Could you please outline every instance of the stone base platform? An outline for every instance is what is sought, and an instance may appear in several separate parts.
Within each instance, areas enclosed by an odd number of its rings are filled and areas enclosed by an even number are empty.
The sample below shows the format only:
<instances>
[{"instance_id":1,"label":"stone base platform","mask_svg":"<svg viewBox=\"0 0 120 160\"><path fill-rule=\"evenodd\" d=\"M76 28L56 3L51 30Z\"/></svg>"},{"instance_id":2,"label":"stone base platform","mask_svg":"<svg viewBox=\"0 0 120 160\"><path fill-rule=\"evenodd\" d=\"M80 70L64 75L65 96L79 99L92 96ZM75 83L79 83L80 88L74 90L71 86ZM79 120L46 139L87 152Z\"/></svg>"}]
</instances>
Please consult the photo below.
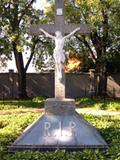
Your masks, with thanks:
<instances>
[{"instance_id":1,"label":"stone base platform","mask_svg":"<svg viewBox=\"0 0 120 160\"><path fill-rule=\"evenodd\" d=\"M52 98L54 99L47 99L45 102L45 112L39 119L26 129L20 137L9 147L9 151L11 152L27 150L37 150L41 151L52 150L60 149L71 150L78 150L86 148L90 148L107 149L108 147L107 143L104 140L100 135L96 129L92 126L80 115L75 111L75 101L72 99L56 99Z\"/></svg>"}]
</instances>

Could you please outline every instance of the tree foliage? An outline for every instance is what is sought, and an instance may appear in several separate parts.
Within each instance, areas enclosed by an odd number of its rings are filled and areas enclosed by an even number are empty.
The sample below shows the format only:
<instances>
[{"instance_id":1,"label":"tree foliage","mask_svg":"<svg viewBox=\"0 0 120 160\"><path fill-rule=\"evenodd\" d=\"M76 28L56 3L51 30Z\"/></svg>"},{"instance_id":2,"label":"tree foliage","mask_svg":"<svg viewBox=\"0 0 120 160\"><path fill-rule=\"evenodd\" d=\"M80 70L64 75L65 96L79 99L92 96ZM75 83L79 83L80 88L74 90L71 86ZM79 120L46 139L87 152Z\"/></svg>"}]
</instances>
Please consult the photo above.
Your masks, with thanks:
<instances>
[{"instance_id":1,"label":"tree foliage","mask_svg":"<svg viewBox=\"0 0 120 160\"><path fill-rule=\"evenodd\" d=\"M43 42L38 36L31 36L29 32L29 28L31 23L36 23L36 24L45 22L43 21L44 17L42 11L34 9L32 5L36 1L34 0L26 0L28 1L21 0L15 1L17 0L0 0L0 7L1 19L0 23L1 23L2 32L4 32L4 36L0 39L0 55L2 58L2 54L3 55L9 59L11 58L13 52L15 60L18 73L19 85L19 97L23 98L27 97L26 88L26 74L27 70L36 50L38 42L44 43ZM25 65L24 60L24 56L23 52L24 53L28 54L28 59Z\"/></svg>"},{"instance_id":2,"label":"tree foliage","mask_svg":"<svg viewBox=\"0 0 120 160\"><path fill-rule=\"evenodd\" d=\"M120 55L119 51L120 45L120 41L119 37L120 33L120 25L119 16L120 10L119 6L120 4L119 0L66 0L65 3L65 18L68 23L76 23L74 24L81 23L85 23L90 25L91 32L90 35L80 35L73 37L68 41L67 40L66 47L65 45L66 50L72 49L81 54L83 53L87 55L90 59L91 58L97 69L97 65L100 64L107 67L111 63L115 64L114 63L116 60L116 66L113 67L119 69L120 60L119 62L118 58ZM54 2L53 5L45 10L47 10L46 15L50 22L54 22ZM52 0L49 2L53 2Z\"/></svg>"},{"instance_id":3,"label":"tree foliage","mask_svg":"<svg viewBox=\"0 0 120 160\"><path fill-rule=\"evenodd\" d=\"M119 0L88 0L77 0L75 1L67 1L66 10L67 11L66 18L68 21L76 23L86 23L90 25L91 29L91 31L90 36L76 36L76 37L81 43L81 45L86 46L82 48L84 48L85 52L89 53L89 55L92 59L95 64L100 63L104 65L107 65L108 61L109 63L113 57L117 59L119 54L120 40L119 42L120 26L119 16L120 10L119 6L120 4ZM120 64L120 60L118 63Z\"/></svg>"},{"instance_id":4,"label":"tree foliage","mask_svg":"<svg viewBox=\"0 0 120 160\"><path fill-rule=\"evenodd\" d=\"M66 16L69 21L73 21L74 18L77 24L80 20L81 23L86 23L90 25L91 29L91 32L89 36L80 35L76 36L77 40L82 44L82 48L89 56L92 60L95 65L95 69L99 74L98 95L102 95L102 94L106 93L107 81L107 71L112 72L112 68L110 71L110 64L112 67L113 63L113 56L115 61L116 60L117 64L113 67L119 69L120 64L120 60L117 60L118 56L119 58L120 56L119 50L120 46L119 36L120 32L120 25L119 16L120 10L119 6L120 4L119 0L114 0L116 1L110 0L75 0L70 3L67 1L68 6L67 9L69 12L71 9L71 15L68 13ZM72 11L72 7L74 8Z\"/></svg>"}]
</instances>

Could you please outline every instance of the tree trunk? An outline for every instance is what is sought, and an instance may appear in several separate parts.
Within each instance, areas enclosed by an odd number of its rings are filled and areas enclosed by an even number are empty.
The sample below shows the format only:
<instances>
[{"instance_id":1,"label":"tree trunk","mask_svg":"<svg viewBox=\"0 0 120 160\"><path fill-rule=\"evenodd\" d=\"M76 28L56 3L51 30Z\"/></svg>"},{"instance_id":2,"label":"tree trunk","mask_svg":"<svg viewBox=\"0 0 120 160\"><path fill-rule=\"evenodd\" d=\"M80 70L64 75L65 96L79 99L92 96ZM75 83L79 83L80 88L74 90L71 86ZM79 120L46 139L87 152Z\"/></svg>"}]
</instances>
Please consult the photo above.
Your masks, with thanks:
<instances>
[{"instance_id":1,"label":"tree trunk","mask_svg":"<svg viewBox=\"0 0 120 160\"><path fill-rule=\"evenodd\" d=\"M13 44L13 47L15 59L16 65L18 72L18 98L21 99L27 99L28 98L26 90L26 70L24 68L23 57L22 53L17 51L16 47L16 43L15 42L11 43Z\"/></svg>"},{"instance_id":2,"label":"tree trunk","mask_svg":"<svg viewBox=\"0 0 120 160\"><path fill-rule=\"evenodd\" d=\"M26 90L26 72L22 71L23 72L18 72L18 86L19 84L18 89L18 93L19 99L27 99L28 98Z\"/></svg>"},{"instance_id":3,"label":"tree trunk","mask_svg":"<svg viewBox=\"0 0 120 160\"><path fill-rule=\"evenodd\" d=\"M104 66L102 66L98 69L97 67L98 71L98 80L99 78L98 84L98 88L97 95L100 96L106 96L107 94L107 76L106 67Z\"/></svg>"}]
</instances>

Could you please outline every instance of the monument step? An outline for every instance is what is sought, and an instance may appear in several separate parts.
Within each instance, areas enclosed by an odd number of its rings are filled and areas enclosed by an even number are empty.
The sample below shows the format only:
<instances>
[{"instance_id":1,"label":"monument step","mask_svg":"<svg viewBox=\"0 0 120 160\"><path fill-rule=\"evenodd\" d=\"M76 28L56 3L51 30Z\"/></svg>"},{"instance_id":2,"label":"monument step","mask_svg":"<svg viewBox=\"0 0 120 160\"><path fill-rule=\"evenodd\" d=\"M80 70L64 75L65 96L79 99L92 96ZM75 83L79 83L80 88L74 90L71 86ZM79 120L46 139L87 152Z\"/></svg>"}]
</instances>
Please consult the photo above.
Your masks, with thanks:
<instances>
[{"instance_id":1,"label":"monument step","mask_svg":"<svg viewBox=\"0 0 120 160\"><path fill-rule=\"evenodd\" d=\"M74 114L75 112L75 101L74 99L60 98L50 98L46 100L45 103L45 113L47 114L62 115Z\"/></svg>"}]
</instances>

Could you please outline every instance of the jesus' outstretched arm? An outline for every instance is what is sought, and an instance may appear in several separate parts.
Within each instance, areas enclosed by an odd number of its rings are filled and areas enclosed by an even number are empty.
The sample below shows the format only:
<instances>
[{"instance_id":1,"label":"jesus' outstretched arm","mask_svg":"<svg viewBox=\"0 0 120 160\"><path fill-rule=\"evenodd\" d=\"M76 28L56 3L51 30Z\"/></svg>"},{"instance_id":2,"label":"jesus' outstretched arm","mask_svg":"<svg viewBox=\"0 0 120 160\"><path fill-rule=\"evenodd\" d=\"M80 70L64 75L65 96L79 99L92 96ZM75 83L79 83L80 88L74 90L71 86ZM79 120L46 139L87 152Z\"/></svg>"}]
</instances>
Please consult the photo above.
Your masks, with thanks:
<instances>
[{"instance_id":1,"label":"jesus' outstretched arm","mask_svg":"<svg viewBox=\"0 0 120 160\"><path fill-rule=\"evenodd\" d=\"M68 38L75 34L76 32L80 30L80 27L77 28L71 32L71 33L64 37L64 39Z\"/></svg>"},{"instance_id":2,"label":"jesus' outstretched arm","mask_svg":"<svg viewBox=\"0 0 120 160\"><path fill-rule=\"evenodd\" d=\"M56 38L52 35L51 35L41 28L39 30L45 34L45 36L50 38L54 39Z\"/></svg>"}]
</instances>

